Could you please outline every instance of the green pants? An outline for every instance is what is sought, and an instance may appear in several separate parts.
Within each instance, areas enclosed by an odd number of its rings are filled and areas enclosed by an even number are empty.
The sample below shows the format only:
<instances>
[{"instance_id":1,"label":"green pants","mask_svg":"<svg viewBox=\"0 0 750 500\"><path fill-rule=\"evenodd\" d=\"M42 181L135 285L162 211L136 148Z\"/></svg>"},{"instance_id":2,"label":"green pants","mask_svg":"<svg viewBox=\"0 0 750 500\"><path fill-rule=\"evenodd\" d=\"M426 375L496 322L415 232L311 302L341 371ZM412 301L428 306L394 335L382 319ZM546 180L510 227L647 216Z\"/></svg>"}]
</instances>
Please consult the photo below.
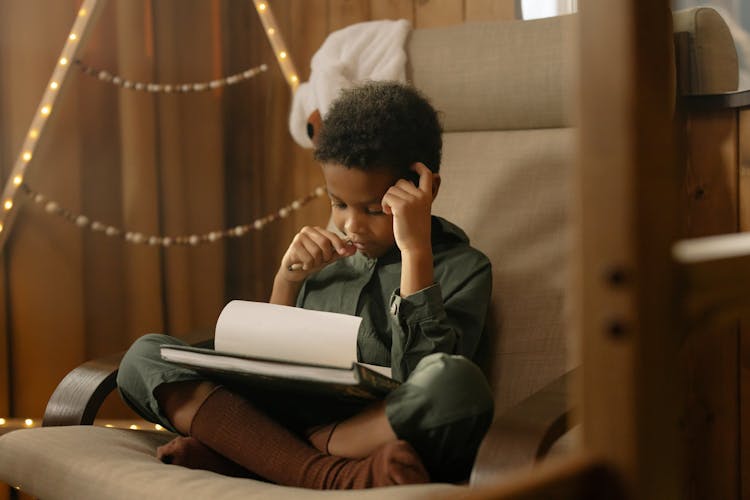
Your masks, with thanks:
<instances>
[{"instance_id":1,"label":"green pants","mask_svg":"<svg viewBox=\"0 0 750 500\"><path fill-rule=\"evenodd\" d=\"M405 382L386 397L386 414L391 426L398 437L407 441L416 449L435 481L460 481L468 478L479 445L491 422L493 414L493 403L491 391L480 369L465 357L436 353L423 358ZM157 334L149 334L138 339L127 352L120 365L117 380L119 391L124 401L145 419L177 432L162 412L154 396L154 391L160 384L205 379L205 375L160 359L161 344L185 345L178 338ZM309 397L288 397L254 390L243 394L257 407L286 427L301 435L310 427L343 419L363 410L365 403L337 402L323 405Z\"/></svg>"}]
</instances>

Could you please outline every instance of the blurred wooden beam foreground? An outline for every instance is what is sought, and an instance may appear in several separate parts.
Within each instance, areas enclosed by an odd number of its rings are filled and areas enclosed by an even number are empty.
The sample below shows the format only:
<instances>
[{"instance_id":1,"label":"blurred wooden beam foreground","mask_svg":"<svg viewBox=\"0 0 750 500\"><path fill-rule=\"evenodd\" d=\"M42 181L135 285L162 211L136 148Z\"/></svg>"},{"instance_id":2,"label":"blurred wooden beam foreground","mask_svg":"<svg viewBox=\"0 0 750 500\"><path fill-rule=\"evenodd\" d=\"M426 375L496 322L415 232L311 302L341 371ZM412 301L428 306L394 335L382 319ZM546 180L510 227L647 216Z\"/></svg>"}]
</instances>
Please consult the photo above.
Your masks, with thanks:
<instances>
[{"instance_id":1,"label":"blurred wooden beam foreground","mask_svg":"<svg viewBox=\"0 0 750 500\"><path fill-rule=\"evenodd\" d=\"M662 499L680 498L683 472L678 426L678 381L676 361L681 335L677 283L671 248L678 236L678 199L680 179L675 152L673 116L674 90L671 17L667 0L581 0L580 5L580 100L579 109L580 127L579 160L574 173L573 218L574 222L572 276L573 321L570 326L581 336L583 365L574 388L579 420L583 423L583 452L561 463L545 463L531 473L498 487L474 491L475 498L615 498Z\"/></svg>"},{"instance_id":2,"label":"blurred wooden beam foreground","mask_svg":"<svg viewBox=\"0 0 750 500\"><path fill-rule=\"evenodd\" d=\"M589 0L581 3L580 50L580 156L576 176L574 273L575 328L582 334L583 365L579 397L585 451L604 458L623 477L627 498L680 498L682 469L678 424L678 379L676 365L681 330L678 311L678 297L671 248L678 235L678 199L680 178L675 155L673 115L674 91L671 16L667 0Z\"/></svg>"}]
</instances>

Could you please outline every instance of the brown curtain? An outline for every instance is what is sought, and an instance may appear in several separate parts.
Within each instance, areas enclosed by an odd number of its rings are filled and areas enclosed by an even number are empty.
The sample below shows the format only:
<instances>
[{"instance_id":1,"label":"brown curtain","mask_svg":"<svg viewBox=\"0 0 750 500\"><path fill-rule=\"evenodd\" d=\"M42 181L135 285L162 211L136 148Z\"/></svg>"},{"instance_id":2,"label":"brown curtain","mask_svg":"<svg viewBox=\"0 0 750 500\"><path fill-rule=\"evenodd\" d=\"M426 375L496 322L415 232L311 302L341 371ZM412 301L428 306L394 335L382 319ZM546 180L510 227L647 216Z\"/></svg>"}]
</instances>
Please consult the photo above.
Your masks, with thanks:
<instances>
[{"instance_id":1,"label":"brown curtain","mask_svg":"<svg viewBox=\"0 0 750 500\"><path fill-rule=\"evenodd\" d=\"M196 330L209 330L225 300L225 245L221 243L190 248L124 244L122 240L84 231L20 198L18 216L3 252L5 274L3 347L2 410L21 416L41 416L50 393L65 373L86 359L120 351L145 332L163 332L181 336ZM26 178L29 185L72 211L84 213L97 221L146 234L180 235L206 232L225 226L223 90L190 94L160 95L124 90L73 70L55 109ZM132 0L106 2L79 57L87 64L136 81L153 82L204 81L224 76L221 2L200 0L162 1ZM3 3L0 58L2 122L2 164L6 176L79 7L78 1L10 0Z\"/></svg>"},{"instance_id":2,"label":"brown curtain","mask_svg":"<svg viewBox=\"0 0 750 500\"><path fill-rule=\"evenodd\" d=\"M270 71L239 85L203 93L160 95L124 90L74 71L63 92L25 179L30 186L70 209L105 223L142 233L176 235L199 233L251 222L312 191L323 180L308 151L295 146L287 131L287 115L291 97L250 0L108 0L80 56L85 63L137 81L173 83L210 80L266 63ZM17 217L2 254L0 294L0 415L41 417L48 397L63 375L85 360L123 350L137 337L148 332L164 332L178 336L211 330L222 305L231 298L266 300L278 262L293 234L304 224L327 224L328 203L319 199L289 217L245 237L197 247L164 248L126 244L119 239L83 231L19 197ZM79 7L79 0L2 0L0 8L0 166L5 181ZM330 32L352 23L372 19L407 18L418 28L513 17L514 0L273 0L269 1L303 80L308 78L310 58ZM114 396L103 416L130 416Z\"/></svg>"}]
</instances>

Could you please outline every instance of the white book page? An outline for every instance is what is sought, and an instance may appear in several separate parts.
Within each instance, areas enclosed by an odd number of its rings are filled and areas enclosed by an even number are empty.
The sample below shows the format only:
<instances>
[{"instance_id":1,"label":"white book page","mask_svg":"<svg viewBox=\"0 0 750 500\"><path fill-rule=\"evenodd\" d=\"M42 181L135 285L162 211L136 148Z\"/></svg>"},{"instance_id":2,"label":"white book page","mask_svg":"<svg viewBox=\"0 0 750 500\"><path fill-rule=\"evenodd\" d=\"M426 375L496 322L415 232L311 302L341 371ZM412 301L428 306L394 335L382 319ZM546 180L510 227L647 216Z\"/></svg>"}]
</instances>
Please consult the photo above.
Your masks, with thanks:
<instances>
[{"instance_id":1,"label":"white book page","mask_svg":"<svg viewBox=\"0 0 750 500\"><path fill-rule=\"evenodd\" d=\"M390 367L383 366L364 363L358 363L361 365L372 370L381 374L387 377L392 378L392 368Z\"/></svg>"},{"instance_id":2,"label":"white book page","mask_svg":"<svg viewBox=\"0 0 750 500\"><path fill-rule=\"evenodd\" d=\"M356 380L354 374L351 370L344 370L336 368L330 368L280 364L275 362L223 356L219 355L206 356L205 354L168 348L170 346L162 346L161 351L162 357L166 360L205 368L276 377L291 379L295 378L305 380L318 381L348 385L356 385Z\"/></svg>"},{"instance_id":3,"label":"white book page","mask_svg":"<svg viewBox=\"0 0 750 500\"><path fill-rule=\"evenodd\" d=\"M349 368L357 360L356 343L361 318L342 314L308 310L300 308L273 304L234 300L225 306L217 322L215 336L215 350L274 360L318 364L345 368Z\"/></svg>"}]
</instances>

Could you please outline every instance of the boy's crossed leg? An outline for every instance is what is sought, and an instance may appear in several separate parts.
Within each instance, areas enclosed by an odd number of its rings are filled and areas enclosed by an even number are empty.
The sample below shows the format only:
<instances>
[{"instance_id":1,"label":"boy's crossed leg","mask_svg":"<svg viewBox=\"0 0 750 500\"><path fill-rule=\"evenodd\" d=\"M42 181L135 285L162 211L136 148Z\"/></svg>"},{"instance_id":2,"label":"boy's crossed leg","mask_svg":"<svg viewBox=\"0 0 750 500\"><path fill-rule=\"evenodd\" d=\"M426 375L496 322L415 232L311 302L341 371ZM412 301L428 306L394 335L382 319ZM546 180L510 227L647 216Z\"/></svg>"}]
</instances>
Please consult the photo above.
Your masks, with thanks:
<instances>
[{"instance_id":1,"label":"boy's crossed leg","mask_svg":"<svg viewBox=\"0 0 750 500\"><path fill-rule=\"evenodd\" d=\"M189 434L192 438L178 438L160 449L161 459L182 465L199 467L208 465L210 470L237 476L235 463L271 481L284 485L323 489L356 488L428 482L429 477L418 455L406 441L394 439L377 447L364 457L355 459L328 455L314 448L256 408L244 398L222 387L206 382L188 381L160 385L154 392L165 414L180 432Z\"/></svg>"}]
</instances>

